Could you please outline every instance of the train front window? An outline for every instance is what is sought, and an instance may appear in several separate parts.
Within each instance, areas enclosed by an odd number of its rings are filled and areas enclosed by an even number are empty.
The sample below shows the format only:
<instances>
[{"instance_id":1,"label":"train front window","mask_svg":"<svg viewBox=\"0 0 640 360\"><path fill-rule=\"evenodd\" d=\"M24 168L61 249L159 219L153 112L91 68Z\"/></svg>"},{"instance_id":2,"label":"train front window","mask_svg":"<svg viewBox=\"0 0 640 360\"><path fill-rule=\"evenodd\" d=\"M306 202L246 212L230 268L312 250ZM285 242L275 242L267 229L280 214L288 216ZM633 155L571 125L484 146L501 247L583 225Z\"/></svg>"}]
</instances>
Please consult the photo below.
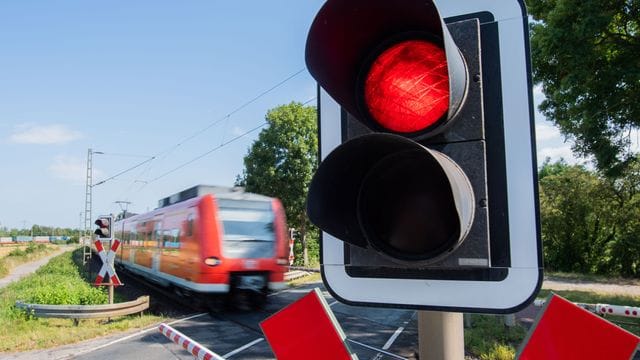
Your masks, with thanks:
<instances>
[{"instance_id":1,"label":"train front window","mask_svg":"<svg viewBox=\"0 0 640 360\"><path fill-rule=\"evenodd\" d=\"M274 224L274 214L271 208L270 203L266 202L259 203L255 202L232 200L219 200L220 217L224 230L224 240L232 242L272 242L275 240Z\"/></svg>"}]
</instances>

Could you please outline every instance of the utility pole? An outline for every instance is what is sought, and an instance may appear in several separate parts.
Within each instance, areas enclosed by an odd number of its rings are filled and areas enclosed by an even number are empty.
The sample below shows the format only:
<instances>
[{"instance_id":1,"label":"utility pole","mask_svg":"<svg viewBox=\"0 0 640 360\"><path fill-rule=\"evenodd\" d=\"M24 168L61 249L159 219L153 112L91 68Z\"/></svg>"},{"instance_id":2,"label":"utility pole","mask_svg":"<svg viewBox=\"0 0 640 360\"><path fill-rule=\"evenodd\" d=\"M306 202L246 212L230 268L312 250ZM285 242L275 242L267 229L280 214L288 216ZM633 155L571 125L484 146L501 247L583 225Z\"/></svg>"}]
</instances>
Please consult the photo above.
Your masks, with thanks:
<instances>
[{"instance_id":1,"label":"utility pole","mask_svg":"<svg viewBox=\"0 0 640 360\"><path fill-rule=\"evenodd\" d=\"M91 240L92 236L91 232L92 222L92 189L93 185L92 176L93 173L92 168L92 158L93 154L104 154L101 152L96 152L89 148L87 158L86 182L85 201L84 236L80 240L83 245L83 264L86 264L91 257Z\"/></svg>"}]
</instances>

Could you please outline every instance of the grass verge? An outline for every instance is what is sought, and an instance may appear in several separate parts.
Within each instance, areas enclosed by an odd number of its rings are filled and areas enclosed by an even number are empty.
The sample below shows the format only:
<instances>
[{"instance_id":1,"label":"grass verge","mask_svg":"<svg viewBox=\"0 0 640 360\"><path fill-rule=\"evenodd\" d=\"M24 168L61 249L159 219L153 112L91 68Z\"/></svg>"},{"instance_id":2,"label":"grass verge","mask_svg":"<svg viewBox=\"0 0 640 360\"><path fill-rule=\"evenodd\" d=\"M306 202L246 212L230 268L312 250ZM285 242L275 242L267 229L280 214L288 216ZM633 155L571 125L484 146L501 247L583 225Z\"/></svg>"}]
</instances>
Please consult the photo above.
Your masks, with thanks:
<instances>
[{"instance_id":1,"label":"grass verge","mask_svg":"<svg viewBox=\"0 0 640 360\"><path fill-rule=\"evenodd\" d=\"M52 347L76 342L130 329L139 329L162 320L161 317L145 314L114 318L111 322L100 320L82 320L75 327L71 319L33 318L14 306L16 300L22 300L28 303L51 304L79 304L86 305L107 303L106 288L95 288L86 281L88 274L81 266L82 249L57 256L33 274L0 290L0 352L33 350Z\"/></svg>"},{"instance_id":2,"label":"grass verge","mask_svg":"<svg viewBox=\"0 0 640 360\"><path fill-rule=\"evenodd\" d=\"M320 273L315 273L315 272L305 276L288 281L288 285L293 287L308 283L321 281L321 277Z\"/></svg>"},{"instance_id":3,"label":"grass verge","mask_svg":"<svg viewBox=\"0 0 640 360\"><path fill-rule=\"evenodd\" d=\"M482 360L511 360L515 358L516 351L526 334L526 329L519 324L513 327L505 327L502 316L471 314L471 327L464 330L465 344L465 349L472 354Z\"/></svg>"},{"instance_id":4,"label":"grass verge","mask_svg":"<svg viewBox=\"0 0 640 360\"><path fill-rule=\"evenodd\" d=\"M17 247L10 251L7 255L0 258L0 278L7 276L13 268L24 263L36 260L45 256L54 251L55 251L56 247L50 246L43 244L30 243L25 247Z\"/></svg>"}]
</instances>

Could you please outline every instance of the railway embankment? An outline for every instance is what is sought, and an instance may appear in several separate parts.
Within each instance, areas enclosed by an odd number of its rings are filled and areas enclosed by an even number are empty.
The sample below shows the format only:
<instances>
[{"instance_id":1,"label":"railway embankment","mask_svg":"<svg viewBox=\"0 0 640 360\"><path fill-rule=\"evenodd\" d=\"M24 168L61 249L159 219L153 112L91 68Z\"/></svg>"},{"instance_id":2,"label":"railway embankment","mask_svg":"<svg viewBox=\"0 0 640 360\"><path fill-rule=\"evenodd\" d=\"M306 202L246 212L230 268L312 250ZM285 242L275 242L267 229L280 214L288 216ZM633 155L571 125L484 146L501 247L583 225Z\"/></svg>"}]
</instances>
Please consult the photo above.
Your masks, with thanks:
<instances>
[{"instance_id":1,"label":"railway embankment","mask_svg":"<svg viewBox=\"0 0 640 360\"><path fill-rule=\"evenodd\" d=\"M17 300L25 303L59 305L94 305L107 303L106 289L93 286L89 278L92 274L82 266L82 250L65 252L52 258L33 273L0 289L0 353L48 348L94 338L129 329L140 329L163 320L163 317L149 314L125 316L106 320L82 320L76 323L71 319L37 318L15 306ZM116 303L121 300L116 297Z\"/></svg>"}]
</instances>

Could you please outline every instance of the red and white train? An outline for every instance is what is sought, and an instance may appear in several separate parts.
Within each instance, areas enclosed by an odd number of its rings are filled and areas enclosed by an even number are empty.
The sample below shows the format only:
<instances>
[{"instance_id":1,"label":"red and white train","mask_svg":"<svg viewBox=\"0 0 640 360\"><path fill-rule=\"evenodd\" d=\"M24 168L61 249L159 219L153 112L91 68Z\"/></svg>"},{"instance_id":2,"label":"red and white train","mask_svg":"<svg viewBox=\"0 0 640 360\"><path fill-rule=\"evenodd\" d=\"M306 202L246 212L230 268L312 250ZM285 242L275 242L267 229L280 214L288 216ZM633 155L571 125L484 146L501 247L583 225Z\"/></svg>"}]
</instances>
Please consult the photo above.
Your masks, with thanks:
<instances>
[{"instance_id":1,"label":"red and white train","mask_svg":"<svg viewBox=\"0 0 640 360\"><path fill-rule=\"evenodd\" d=\"M289 243L284 209L278 199L245 192L240 188L231 188L200 185L160 200L159 208L147 213L120 219L113 224L114 236L122 242L116 257L116 265L165 287L172 287L178 293L189 295L245 293L251 295L250 299L257 306L265 301L267 292L285 287L284 274L287 270L289 251Z\"/></svg>"}]
</instances>

